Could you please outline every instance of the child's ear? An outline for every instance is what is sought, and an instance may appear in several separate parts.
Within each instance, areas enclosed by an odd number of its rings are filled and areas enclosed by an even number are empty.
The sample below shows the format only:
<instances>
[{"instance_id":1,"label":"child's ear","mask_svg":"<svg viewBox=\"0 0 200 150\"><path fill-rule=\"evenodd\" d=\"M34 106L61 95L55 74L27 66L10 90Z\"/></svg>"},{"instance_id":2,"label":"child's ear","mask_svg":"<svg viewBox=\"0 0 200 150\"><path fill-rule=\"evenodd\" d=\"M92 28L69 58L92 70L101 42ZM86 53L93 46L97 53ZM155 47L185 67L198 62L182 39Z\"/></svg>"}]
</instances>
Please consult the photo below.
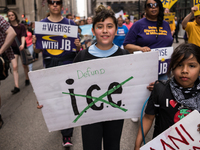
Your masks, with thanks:
<instances>
[{"instance_id":1,"label":"child's ear","mask_svg":"<svg viewBox=\"0 0 200 150\"><path fill-rule=\"evenodd\" d=\"M115 34L116 36L117 34L117 28Z\"/></svg>"},{"instance_id":2,"label":"child's ear","mask_svg":"<svg viewBox=\"0 0 200 150\"><path fill-rule=\"evenodd\" d=\"M93 28L91 29L94 37L95 36L96 36Z\"/></svg>"}]
</instances>

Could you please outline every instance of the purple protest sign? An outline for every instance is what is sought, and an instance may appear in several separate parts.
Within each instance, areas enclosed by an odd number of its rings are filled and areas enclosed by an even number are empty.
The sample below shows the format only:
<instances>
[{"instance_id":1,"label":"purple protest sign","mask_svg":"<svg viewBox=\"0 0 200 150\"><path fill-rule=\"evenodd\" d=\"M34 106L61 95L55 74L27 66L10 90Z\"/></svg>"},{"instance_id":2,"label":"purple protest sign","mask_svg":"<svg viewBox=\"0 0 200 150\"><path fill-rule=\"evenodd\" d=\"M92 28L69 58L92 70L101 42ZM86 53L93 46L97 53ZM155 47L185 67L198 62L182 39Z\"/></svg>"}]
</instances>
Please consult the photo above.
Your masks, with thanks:
<instances>
[{"instance_id":1,"label":"purple protest sign","mask_svg":"<svg viewBox=\"0 0 200 150\"><path fill-rule=\"evenodd\" d=\"M58 24L59 23L53 24L55 23L41 22L36 22L35 25L36 26L35 30L35 34L37 39L36 46L37 49L52 49L68 51L76 51L76 47L74 43L74 41L77 37L77 35L78 27L74 25Z\"/></svg>"}]
</instances>

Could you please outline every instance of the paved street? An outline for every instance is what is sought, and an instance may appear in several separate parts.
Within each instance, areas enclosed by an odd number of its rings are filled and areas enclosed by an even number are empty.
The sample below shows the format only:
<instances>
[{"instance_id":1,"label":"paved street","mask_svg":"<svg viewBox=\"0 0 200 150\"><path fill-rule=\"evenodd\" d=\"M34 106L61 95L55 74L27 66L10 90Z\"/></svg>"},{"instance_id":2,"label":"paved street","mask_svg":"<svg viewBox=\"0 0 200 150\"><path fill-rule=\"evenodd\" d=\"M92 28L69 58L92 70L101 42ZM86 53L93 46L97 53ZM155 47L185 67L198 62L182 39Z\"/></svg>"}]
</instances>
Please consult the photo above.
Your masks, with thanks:
<instances>
[{"instance_id":1,"label":"paved street","mask_svg":"<svg viewBox=\"0 0 200 150\"><path fill-rule=\"evenodd\" d=\"M36 98L31 85L25 87L25 79L22 67L20 63L19 68L19 79L20 79L19 83L21 91L15 95L11 95L11 91L14 87L14 82L12 73L6 80L1 82L0 89L0 93L2 100L2 106L1 110L4 123L3 127L0 130L0 150L64 150L61 144L62 142L62 137L59 131L49 133L43 118L41 111L36 108ZM139 124L140 123L134 123L128 118L125 122L122 135L121 142L121 150L133 150L135 140ZM72 141L74 145L70 150L82 150L82 143L80 127L76 127L73 136ZM33 70L37 70L42 68L42 57L40 53L40 57L38 61L34 62L33 66ZM174 42L173 46L175 49L179 44L184 42L184 40L180 39L178 44ZM146 139L148 141L152 138L152 128L151 131L148 135ZM70 148L66 148L67 150Z\"/></svg>"}]
</instances>

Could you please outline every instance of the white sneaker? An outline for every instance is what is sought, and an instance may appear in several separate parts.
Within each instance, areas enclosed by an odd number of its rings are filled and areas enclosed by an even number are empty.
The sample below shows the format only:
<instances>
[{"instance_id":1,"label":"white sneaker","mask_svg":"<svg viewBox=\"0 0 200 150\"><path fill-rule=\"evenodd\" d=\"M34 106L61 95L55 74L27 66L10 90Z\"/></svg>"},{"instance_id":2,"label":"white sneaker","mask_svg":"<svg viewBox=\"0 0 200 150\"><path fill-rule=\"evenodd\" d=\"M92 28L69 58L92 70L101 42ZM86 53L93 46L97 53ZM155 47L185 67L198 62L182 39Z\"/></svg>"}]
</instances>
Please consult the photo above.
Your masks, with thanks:
<instances>
[{"instance_id":1,"label":"white sneaker","mask_svg":"<svg viewBox=\"0 0 200 150\"><path fill-rule=\"evenodd\" d=\"M130 119L134 122L138 122L139 118L132 118Z\"/></svg>"}]
</instances>

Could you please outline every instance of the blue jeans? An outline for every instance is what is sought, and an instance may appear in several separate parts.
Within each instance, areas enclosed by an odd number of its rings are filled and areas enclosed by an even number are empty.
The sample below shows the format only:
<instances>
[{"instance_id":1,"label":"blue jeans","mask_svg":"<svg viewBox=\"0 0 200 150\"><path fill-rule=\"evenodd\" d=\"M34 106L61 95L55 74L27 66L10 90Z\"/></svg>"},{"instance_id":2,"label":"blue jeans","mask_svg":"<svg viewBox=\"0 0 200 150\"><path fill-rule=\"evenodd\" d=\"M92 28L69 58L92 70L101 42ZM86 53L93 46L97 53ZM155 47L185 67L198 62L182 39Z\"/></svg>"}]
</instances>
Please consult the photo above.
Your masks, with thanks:
<instances>
[{"instance_id":1,"label":"blue jeans","mask_svg":"<svg viewBox=\"0 0 200 150\"><path fill-rule=\"evenodd\" d=\"M27 47L31 55L33 56L33 44ZM29 69L29 71L32 71L32 66L33 64L32 63L28 65Z\"/></svg>"}]
</instances>

